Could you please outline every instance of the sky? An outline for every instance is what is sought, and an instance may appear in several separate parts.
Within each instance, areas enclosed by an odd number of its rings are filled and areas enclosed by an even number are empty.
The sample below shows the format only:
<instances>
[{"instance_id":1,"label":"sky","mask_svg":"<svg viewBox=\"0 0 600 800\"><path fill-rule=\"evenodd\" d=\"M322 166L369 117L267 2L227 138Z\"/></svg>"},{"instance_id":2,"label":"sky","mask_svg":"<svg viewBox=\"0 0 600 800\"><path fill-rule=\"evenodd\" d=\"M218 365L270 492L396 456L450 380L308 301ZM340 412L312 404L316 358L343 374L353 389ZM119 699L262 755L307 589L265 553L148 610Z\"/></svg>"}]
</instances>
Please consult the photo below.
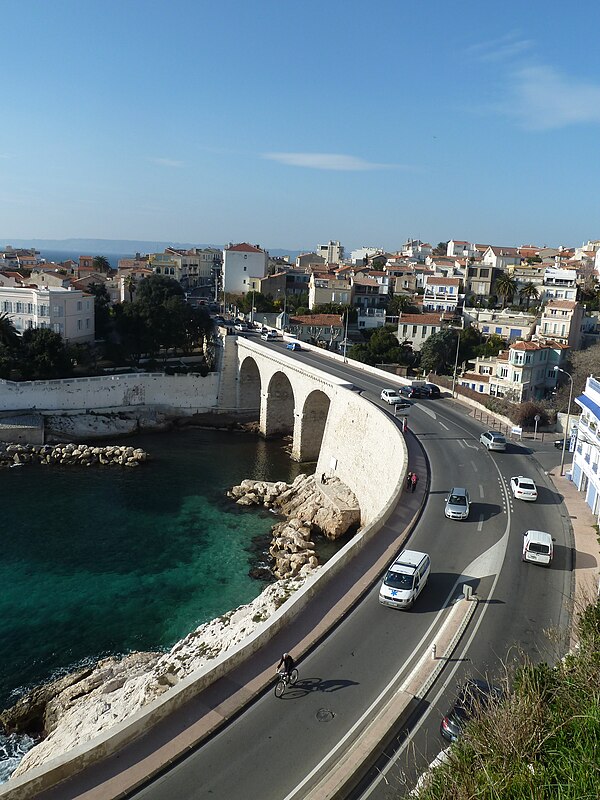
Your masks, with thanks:
<instances>
[{"instance_id":1,"label":"sky","mask_svg":"<svg viewBox=\"0 0 600 800\"><path fill-rule=\"evenodd\" d=\"M600 237L600 52L596 36L600 6L591 0L571 4L508 0L502 3L437 0L256 0L2 0L0 167L0 246L25 238L99 238L223 244L246 241L272 249L310 250L332 238L350 250L367 245L396 251L409 236L436 244L451 238L499 245L576 245Z\"/></svg>"}]
</instances>

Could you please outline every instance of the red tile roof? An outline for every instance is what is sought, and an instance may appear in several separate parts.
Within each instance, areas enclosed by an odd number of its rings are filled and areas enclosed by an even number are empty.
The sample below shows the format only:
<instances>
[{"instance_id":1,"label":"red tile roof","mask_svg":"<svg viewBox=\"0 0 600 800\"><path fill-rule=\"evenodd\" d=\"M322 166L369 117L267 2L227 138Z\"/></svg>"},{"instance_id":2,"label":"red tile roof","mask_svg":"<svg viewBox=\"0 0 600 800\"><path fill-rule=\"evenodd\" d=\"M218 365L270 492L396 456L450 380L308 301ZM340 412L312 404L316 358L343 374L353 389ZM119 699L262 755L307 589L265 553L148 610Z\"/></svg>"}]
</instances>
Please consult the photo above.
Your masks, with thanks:
<instances>
[{"instance_id":1,"label":"red tile roof","mask_svg":"<svg viewBox=\"0 0 600 800\"><path fill-rule=\"evenodd\" d=\"M459 286L460 282L460 278L449 278L433 276L427 279L427 286L437 285L440 286Z\"/></svg>"},{"instance_id":2,"label":"red tile roof","mask_svg":"<svg viewBox=\"0 0 600 800\"><path fill-rule=\"evenodd\" d=\"M290 318L290 324L305 325L328 326L328 327L337 326L343 327L343 323L341 315L329 314L317 314L313 315L309 315L295 316Z\"/></svg>"},{"instance_id":3,"label":"red tile roof","mask_svg":"<svg viewBox=\"0 0 600 800\"><path fill-rule=\"evenodd\" d=\"M573 310L577 305L577 301L567 300L560 300L556 299L548 302L546 308L553 308L569 310Z\"/></svg>"},{"instance_id":4,"label":"red tile roof","mask_svg":"<svg viewBox=\"0 0 600 800\"><path fill-rule=\"evenodd\" d=\"M471 372L469 373L465 373L461 376L460 380L471 380L475 382L488 383L491 375L485 374L480 374Z\"/></svg>"},{"instance_id":5,"label":"red tile roof","mask_svg":"<svg viewBox=\"0 0 600 800\"><path fill-rule=\"evenodd\" d=\"M442 323L442 313L409 314L400 313L399 324L410 324L436 326L440 326Z\"/></svg>"},{"instance_id":6,"label":"red tile roof","mask_svg":"<svg viewBox=\"0 0 600 800\"><path fill-rule=\"evenodd\" d=\"M247 243L239 243L241 244L231 245L225 249L228 251L241 252L248 252L261 253L265 252L261 248L251 245Z\"/></svg>"}]
</instances>

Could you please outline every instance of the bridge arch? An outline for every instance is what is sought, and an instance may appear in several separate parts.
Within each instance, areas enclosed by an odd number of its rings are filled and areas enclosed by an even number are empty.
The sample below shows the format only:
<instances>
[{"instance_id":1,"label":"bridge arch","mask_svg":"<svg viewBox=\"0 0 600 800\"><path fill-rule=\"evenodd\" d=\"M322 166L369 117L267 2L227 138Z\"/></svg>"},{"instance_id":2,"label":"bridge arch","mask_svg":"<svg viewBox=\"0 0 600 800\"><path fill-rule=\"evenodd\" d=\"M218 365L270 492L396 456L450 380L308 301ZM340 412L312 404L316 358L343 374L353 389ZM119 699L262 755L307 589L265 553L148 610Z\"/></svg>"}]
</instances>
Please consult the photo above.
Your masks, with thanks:
<instances>
[{"instance_id":1,"label":"bridge arch","mask_svg":"<svg viewBox=\"0 0 600 800\"><path fill-rule=\"evenodd\" d=\"M299 461L318 461L331 401L328 395L320 390L314 390L306 396L301 412L296 414L295 420L294 443L292 451L292 459Z\"/></svg>"},{"instance_id":2,"label":"bridge arch","mask_svg":"<svg viewBox=\"0 0 600 800\"><path fill-rule=\"evenodd\" d=\"M292 435L294 431L294 413L295 399L291 381L283 371L276 371L269 380L268 385L261 398L261 414L260 425L261 431L266 438L288 435Z\"/></svg>"},{"instance_id":3,"label":"bridge arch","mask_svg":"<svg viewBox=\"0 0 600 800\"><path fill-rule=\"evenodd\" d=\"M261 403L261 377L259 369L255 359L248 355L242 362L239 370L238 387L238 410L248 412L255 412L255 419L259 419Z\"/></svg>"}]
</instances>

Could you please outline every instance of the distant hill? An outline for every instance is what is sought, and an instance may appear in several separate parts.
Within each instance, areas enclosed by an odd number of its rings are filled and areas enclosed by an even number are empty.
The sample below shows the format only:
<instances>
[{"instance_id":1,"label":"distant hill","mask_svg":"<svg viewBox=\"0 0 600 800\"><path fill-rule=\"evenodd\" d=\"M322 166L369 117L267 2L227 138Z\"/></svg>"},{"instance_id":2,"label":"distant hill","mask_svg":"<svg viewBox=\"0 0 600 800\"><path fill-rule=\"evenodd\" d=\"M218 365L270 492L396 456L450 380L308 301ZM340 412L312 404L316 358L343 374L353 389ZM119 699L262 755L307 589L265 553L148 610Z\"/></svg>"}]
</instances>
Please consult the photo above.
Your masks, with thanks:
<instances>
[{"instance_id":1,"label":"distant hill","mask_svg":"<svg viewBox=\"0 0 600 800\"><path fill-rule=\"evenodd\" d=\"M166 247L185 249L194 247L203 248L210 247L222 249L223 245L219 244L212 244L165 241L118 240L96 239L79 239L75 238L58 240L52 239L17 239L9 237L0 237L0 250L9 245L18 248L34 248L38 250L46 250L72 252L88 255L105 254L144 253L162 252ZM309 250L293 250L273 249L267 248L270 254L277 257L287 255L294 257L301 252L305 252Z\"/></svg>"}]
</instances>

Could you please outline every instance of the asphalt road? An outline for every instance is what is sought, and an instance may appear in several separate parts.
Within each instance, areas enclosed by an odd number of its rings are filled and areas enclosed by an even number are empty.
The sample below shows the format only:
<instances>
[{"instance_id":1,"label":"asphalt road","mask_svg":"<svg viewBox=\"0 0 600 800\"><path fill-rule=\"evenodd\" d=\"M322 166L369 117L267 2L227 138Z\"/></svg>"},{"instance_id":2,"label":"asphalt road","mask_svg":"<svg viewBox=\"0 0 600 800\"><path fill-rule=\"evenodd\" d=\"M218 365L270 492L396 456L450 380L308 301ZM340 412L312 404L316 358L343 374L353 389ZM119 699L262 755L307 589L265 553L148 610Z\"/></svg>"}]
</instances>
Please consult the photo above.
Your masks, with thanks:
<instances>
[{"instance_id":1,"label":"asphalt road","mask_svg":"<svg viewBox=\"0 0 600 800\"><path fill-rule=\"evenodd\" d=\"M445 667L409 737L403 732L355 797L399 798L442 747L439 731L439 720L454 698L457 682L468 674L498 673L504 660L519 647L536 659L554 659L557 645L547 638L547 629L567 630L564 599L570 593L571 569L566 513L528 449L513 444L506 453L489 453L477 443L482 426L465 416L451 401L427 400L415 402L409 412L409 428L422 442L431 466L430 496L409 546L431 553L432 571L429 583L410 613L380 607L375 586L354 611L300 665L300 683L278 701L270 691L245 711L238 719L179 764L134 795L137 799L206 798L285 800L304 797L320 768L325 770L349 735L359 736L384 687L394 680L401 682L426 647L458 582L469 582L482 600L454 660ZM522 532L530 527L550 531L555 538L555 562L550 570L520 562ZM376 403L385 381L302 350L289 356L316 365L325 364L328 372L351 381ZM469 488L472 505L469 521L459 522L444 519L444 499L453 485ZM513 500L508 485L512 474L534 477L541 495L535 504ZM385 779L371 782L386 769Z\"/></svg>"}]
</instances>

